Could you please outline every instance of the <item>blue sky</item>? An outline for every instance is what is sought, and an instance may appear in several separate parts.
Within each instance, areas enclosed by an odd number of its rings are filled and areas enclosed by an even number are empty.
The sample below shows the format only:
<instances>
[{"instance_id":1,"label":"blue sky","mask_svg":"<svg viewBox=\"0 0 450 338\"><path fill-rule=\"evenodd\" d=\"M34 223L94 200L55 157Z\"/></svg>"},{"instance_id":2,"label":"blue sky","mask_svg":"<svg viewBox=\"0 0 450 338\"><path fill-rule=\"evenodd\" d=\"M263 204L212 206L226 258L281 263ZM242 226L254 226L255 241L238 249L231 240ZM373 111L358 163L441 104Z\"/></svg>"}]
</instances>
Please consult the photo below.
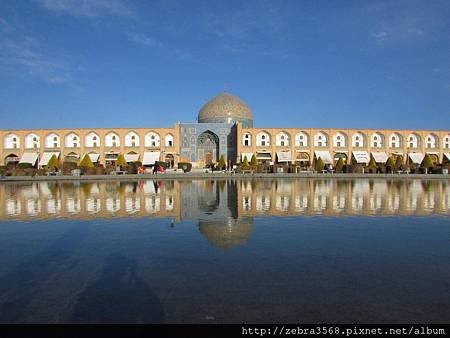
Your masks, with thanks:
<instances>
[{"instance_id":1,"label":"blue sky","mask_svg":"<svg viewBox=\"0 0 450 338\"><path fill-rule=\"evenodd\" d=\"M194 122L198 111L207 100L225 90L242 98L253 109L256 127L450 129L450 1L301 1L295 0L201 1L164 0L154 1L88 0L19 0L0 1L0 129L100 127L171 127L177 121Z\"/></svg>"}]
</instances>

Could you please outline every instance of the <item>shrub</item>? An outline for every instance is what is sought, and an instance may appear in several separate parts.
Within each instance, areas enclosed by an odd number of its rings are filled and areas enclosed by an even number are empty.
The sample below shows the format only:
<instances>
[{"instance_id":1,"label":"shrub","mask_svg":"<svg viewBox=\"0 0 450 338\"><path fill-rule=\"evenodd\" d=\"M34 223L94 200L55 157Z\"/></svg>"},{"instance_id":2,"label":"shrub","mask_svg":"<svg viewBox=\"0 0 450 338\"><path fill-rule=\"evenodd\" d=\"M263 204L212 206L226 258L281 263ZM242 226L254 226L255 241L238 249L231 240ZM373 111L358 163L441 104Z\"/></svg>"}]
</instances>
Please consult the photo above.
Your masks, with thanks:
<instances>
[{"instance_id":1,"label":"shrub","mask_svg":"<svg viewBox=\"0 0 450 338\"><path fill-rule=\"evenodd\" d=\"M258 164L255 154L253 154L251 158L250 165L253 166L257 166Z\"/></svg>"},{"instance_id":2,"label":"shrub","mask_svg":"<svg viewBox=\"0 0 450 338\"><path fill-rule=\"evenodd\" d=\"M86 154L82 159L79 165L79 167L83 168L84 169L94 168L94 165L91 159L90 160L90 156Z\"/></svg>"},{"instance_id":3,"label":"shrub","mask_svg":"<svg viewBox=\"0 0 450 338\"><path fill-rule=\"evenodd\" d=\"M387 161L386 162L386 171L392 172L392 171L394 167L394 162L392 158L393 157L389 157Z\"/></svg>"},{"instance_id":4,"label":"shrub","mask_svg":"<svg viewBox=\"0 0 450 338\"><path fill-rule=\"evenodd\" d=\"M426 154L422 162L421 167L422 168L424 169L425 173L428 173L430 167L431 169L434 166L431 158L429 154Z\"/></svg>"},{"instance_id":5,"label":"shrub","mask_svg":"<svg viewBox=\"0 0 450 338\"><path fill-rule=\"evenodd\" d=\"M226 164L224 158L223 154L222 156L221 154L218 164L218 169L221 170L225 170L226 168Z\"/></svg>"},{"instance_id":6,"label":"shrub","mask_svg":"<svg viewBox=\"0 0 450 338\"><path fill-rule=\"evenodd\" d=\"M322 159L321 158L320 156L316 161L315 164L315 170L318 172L323 170L325 166L325 165Z\"/></svg>"},{"instance_id":7,"label":"shrub","mask_svg":"<svg viewBox=\"0 0 450 338\"><path fill-rule=\"evenodd\" d=\"M343 170L344 164L344 160L341 158L339 158L338 162L337 162L335 170L337 171L335 172L342 172Z\"/></svg>"},{"instance_id":8,"label":"shrub","mask_svg":"<svg viewBox=\"0 0 450 338\"><path fill-rule=\"evenodd\" d=\"M249 165L248 159L246 155L245 154L242 164L243 167L248 167Z\"/></svg>"},{"instance_id":9,"label":"shrub","mask_svg":"<svg viewBox=\"0 0 450 338\"><path fill-rule=\"evenodd\" d=\"M127 163L123 154L119 154L119 155L116 161L115 162L115 166L118 167L123 167L127 165Z\"/></svg>"},{"instance_id":10,"label":"shrub","mask_svg":"<svg viewBox=\"0 0 450 338\"><path fill-rule=\"evenodd\" d=\"M20 163L17 165L17 169L28 169L33 168L33 165L30 163Z\"/></svg>"},{"instance_id":11,"label":"shrub","mask_svg":"<svg viewBox=\"0 0 450 338\"><path fill-rule=\"evenodd\" d=\"M182 169L185 172L190 172L192 168L192 164L188 162L179 162L178 165L178 169Z\"/></svg>"},{"instance_id":12,"label":"shrub","mask_svg":"<svg viewBox=\"0 0 450 338\"><path fill-rule=\"evenodd\" d=\"M60 163L57 157L55 156L57 155L52 155L52 156L47 164L47 168L52 169L56 167L57 168L61 167L60 166Z\"/></svg>"}]
</instances>

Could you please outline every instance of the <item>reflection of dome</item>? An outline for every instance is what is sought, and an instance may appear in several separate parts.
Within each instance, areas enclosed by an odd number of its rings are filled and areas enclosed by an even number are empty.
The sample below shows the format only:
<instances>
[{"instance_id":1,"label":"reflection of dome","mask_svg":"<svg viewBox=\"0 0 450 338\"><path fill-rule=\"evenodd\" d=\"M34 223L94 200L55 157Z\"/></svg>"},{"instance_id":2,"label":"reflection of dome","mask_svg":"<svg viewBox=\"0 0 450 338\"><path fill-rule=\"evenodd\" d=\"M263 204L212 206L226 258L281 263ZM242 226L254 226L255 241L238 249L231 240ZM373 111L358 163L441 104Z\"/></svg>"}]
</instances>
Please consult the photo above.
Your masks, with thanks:
<instances>
[{"instance_id":1,"label":"reflection of dome","mask_svg":"<svg viewBox=\"0 0 450 338\"><path fill-rule=\"evenodd\" d=\"M198 123L221 123L241 122L244 127L253 127L253 115L250 109L241 99L226 92L224 92L206 103L199 112L198 117Z\"/></svg>"},{"instance_id":2,"label":"reflection of dome","mask_svg":"<svg viewBox=\"0 0 450 338\"><path fill-rule=\"evenodd\" d=\"M253 218L249 217L245 217L238 220L229 217L228 220L223 221L199 220L199 230L202 235L205 236L210 244L221 249L228 249L234 246L240 245L244 245L247 239L251 235L253 223Z\"/></svg>"}]
</instances>

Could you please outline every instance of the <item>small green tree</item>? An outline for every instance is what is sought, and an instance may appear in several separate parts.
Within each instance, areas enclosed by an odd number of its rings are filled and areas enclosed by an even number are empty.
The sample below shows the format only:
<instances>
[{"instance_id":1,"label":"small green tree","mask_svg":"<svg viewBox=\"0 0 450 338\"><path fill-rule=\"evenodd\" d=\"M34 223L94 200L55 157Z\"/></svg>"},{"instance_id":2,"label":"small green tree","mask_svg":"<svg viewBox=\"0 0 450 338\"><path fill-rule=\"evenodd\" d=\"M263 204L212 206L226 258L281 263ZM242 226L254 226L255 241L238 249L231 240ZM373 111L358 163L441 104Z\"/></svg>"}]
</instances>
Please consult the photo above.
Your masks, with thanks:
<instances>
[{"instance_id":1,"label":"small green tree","mask_svg":"<svg viewBox=\"0 0 450 338\"><path fill-rule=\"evenodd\" d=\"M373 156L371 154L371 157L369 163L369 168L372 168L373 169L377 167L376 161L375 160Z\"/></svg>"},{"instance_id":2,"label":"small green tree","mask_svg":"<svg viewBox=\"0 0 450 338\"><path fill-rule=\"evenodd\" d=\"M257 166L258 164L255 154L253 154L251 158L250 165L253 166Z\"/></svg>"},{"instance_id":3,"label":"small green tree","mask_svg":"<svg viewBox=\"0 0 450 338\"><path fill-rule=\"evenodd\" d=\"M344 162L343 158L339 158L338 162L337 162L335 170L337 171L335 172L342 172L344 164Z\"/></svg>"},{"instance_id":4,"label":"small green tree","mask_svg":"<svg viewBox=\"0 0 450 338\"><path fill-rule=\"evenodd\" d=\"M425 169L425 173L428 173L429 168L433 167L434 165L430 155L428 154L426 154L422 162L421 167Z\"/></svg>"},{"instance_id":5,"label":"small green tree","mask_svg":"<svg viewBox=\"0 0 450 338\"><path fill-rule=\"evenodd\" d=\"M316 160L315 165L315 170L318 172L323 170L325 165L321 157L320 157Z\"/></svg>"},{"instance_id":6,"label":"small green tree","mask_svg":"<svg viewBox=\"0 0 450 338\"><path fill-rule=\"evenodd\" d=\"M218 168L221 170L225 170L226 164L224 158L223 154L222 156L221 154L218 164Z\"/></svg>"},{"instance_id":7,"label":"small green tree","mask_svg":"<svg viewBox=\"0 0 450 338\"><path fill-rule=\"evenodd\" d=\"M249 165L247 156L244 156L243 162L242 163L243 167L248 167L248 165Z\"/></svg>"},{"instance_id":8,"label":"small green tree","mask_svg":"<svg viewBox=\"0 0 450 338\"><path fill-rule=\"evenodd\" d=\"M389 156L388 161L387 159L385 166L386 164L386 169L390 171L391 173L394 168L394 162L391 156L390 158Z\"/></svg>"},{"instance_id":9,"label":"small green tree","mask_svg":"<svg viewBox=\"0 0 450 338\"><path fill-rule=\"evenodd\" d=\"M60 167L60 163L56 155L54 153L47 164L47 168L53 169L54 168L58 168Z\"/></svg>"},{"instance_id":10,"label":"small green tree","mask_svg":"<svg viewBox=\"0 0 450 338\"><path fill-rule=\"evenodd\" d=\"M80 167L85 169L94 168L94 165L89 155L87 153L82 159L79 164L79 168Z\"/></svg>"},{"instance_id":11,"label":"small green tree","mask_svg":"<svg viewBox=\"0 0 450 338\"><path fill-rule=\"evenodd\" d=\"M127 163L123 154L119 154L119 155L115 163L115 166L118 167L122 166L122 167L127 165Z\"/></svg>"}]
</instances>

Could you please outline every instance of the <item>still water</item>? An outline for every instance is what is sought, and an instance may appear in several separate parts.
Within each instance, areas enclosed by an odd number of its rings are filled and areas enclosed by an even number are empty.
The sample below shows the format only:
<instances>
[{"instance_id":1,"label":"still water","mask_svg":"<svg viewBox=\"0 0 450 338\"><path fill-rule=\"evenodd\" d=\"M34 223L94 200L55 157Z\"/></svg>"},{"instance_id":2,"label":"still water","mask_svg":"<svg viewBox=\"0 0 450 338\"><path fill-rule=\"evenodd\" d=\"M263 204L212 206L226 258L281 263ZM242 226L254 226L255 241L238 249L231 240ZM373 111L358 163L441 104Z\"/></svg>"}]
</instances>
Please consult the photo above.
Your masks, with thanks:
<instances>
[{"instance_id":1,"label":"still water","mask_svg":"<svg viewBox=\"0 0 450 338\"><path fill-rule=\"evenodd\" d=\"M345 322L349 323L450 322L450 185L448 181L342 180L283 179L279 180L165 180L157 181L66 183L48 182L0 185L0 323L234 323L285 322L294 323Z\"/></svg>"}]
</instances>

